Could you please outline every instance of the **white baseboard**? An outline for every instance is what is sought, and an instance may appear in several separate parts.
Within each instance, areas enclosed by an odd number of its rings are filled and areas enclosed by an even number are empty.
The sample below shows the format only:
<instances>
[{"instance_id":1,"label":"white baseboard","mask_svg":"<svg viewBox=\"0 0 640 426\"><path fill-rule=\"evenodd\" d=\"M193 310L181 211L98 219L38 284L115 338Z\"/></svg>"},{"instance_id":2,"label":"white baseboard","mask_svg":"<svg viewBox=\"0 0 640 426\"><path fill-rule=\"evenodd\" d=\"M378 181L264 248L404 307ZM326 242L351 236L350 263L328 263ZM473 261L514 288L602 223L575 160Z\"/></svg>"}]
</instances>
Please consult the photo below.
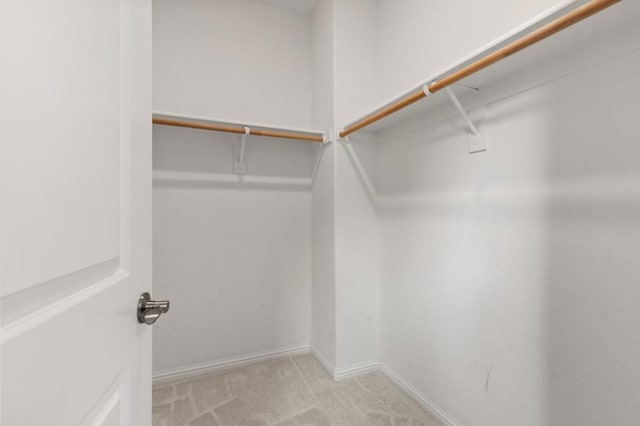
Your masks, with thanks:
<instances>
[{"instance_id":1,"label":"white baseboard","mask_svg":"<svg viewBox=\"0 0 640 426\"><path fill-rule=\"evenodd\" d=\"M158 372L153 374L153 382L157 384L172 380L185 379L200 374L213 372L241 366L265 360L294 355L312 353L327 372L336 381L368 372L379 371L395 383L427 410L447 426L461 426L456 420L434 402L423 394L383 362L373 361L362 362L345 368L337 369L320 354L315 347L306 344L302 344L228 358L211 362L202 363Z\"/></svg>"},{"instance_id":2,"label":"white baseboard","mask_svg":"<svg viewBox=\"0 0 640 426\"><path fill-rule=\"evenodd\" d=\"M191 377L198 374L209 373L245 365L261 361L287 356L310 353L310 344L304 344L300 345L285 347L227 358L215 361L195 364L173 369L153 373L153 383L160 383L172 380L183 379Z\"/></svg>"},{"instance_id":3,"label":"white baseboard","mask_svg":"<svg viewBox=\"0 0 640 426\"><path fill-rule=\"evenodd\" d=\"M378 365L379 371L381 372L394 382L428 411L438 418L443 423L448 426L460 426L460 424L451 416L434 402L410 384L396 372L383 362L379 362Z\"/></svg>"},{"instance_id":4,"label":"white baseboard","mask_svg":"<svg viewBox=\"0 0 640 426\"><path fill-rule=\"evenodd\" d=\"M362 374L373 371L379 370L379 362L375 361L368 361L359 363L350 366L338 369L334 369L333 376L334 380L338 381L354 376Z\"/></svg>"},{"instance_id":5,"label":"white baseboard","mask_svg":"<svg viewBox=\"0 0 640 426\"><path fill-rule=\"evenodd\" d=\"M378 367L378 361L370 361L354 364L350 366L338 369L333 364L326 360L317 349L312 344L311 348L311 352L329 375L336 381L371 371L375 371Z\"/></svg>"},{"instance_id":6,"label":"white baseboard","mask_svg":"<svg viewBox=\"0 0 640 426\"><path fill-rule=\"evenodd\" d=\"M332 363L328 362L312 344L310 347L311 352L315 357L328 374L332 377L333 377L335 368Z\"/></svg>"}]
</instances>

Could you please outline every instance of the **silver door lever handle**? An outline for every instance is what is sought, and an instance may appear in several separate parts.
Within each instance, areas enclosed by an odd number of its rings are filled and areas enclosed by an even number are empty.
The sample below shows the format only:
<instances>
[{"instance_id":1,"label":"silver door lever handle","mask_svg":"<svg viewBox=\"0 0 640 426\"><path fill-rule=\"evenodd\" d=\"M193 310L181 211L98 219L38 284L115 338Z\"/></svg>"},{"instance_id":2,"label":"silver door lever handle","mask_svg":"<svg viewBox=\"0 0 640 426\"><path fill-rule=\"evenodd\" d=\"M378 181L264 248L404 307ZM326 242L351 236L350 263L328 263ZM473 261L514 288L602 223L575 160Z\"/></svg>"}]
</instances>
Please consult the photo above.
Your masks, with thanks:
<instances>
[{"instance_id":1,"label":"silver door lever handle","mask_svg":"<svg viewBox=\"0 0 640 426\"><path fill-rule=\"evenodd\" d=\"M147 291L140 296L138 303L137 316L140 323L151 325L156 322L160 315L169 311L170 303L168 300L162 301L157 301L151 300L151 296Z\"/></svg>"},{"instance_id":2,"label":"silver door lever handle","mask_svg":"<svg viewBox=\"0 0 640 426\"><path fill-rule=\"evenodd\" d=\"M158 309L161 313L165 313L169 311L170 302L168 301L148 301L146 305L145 309L149 310L153 310Z\"/></svg>"}]
</instances>

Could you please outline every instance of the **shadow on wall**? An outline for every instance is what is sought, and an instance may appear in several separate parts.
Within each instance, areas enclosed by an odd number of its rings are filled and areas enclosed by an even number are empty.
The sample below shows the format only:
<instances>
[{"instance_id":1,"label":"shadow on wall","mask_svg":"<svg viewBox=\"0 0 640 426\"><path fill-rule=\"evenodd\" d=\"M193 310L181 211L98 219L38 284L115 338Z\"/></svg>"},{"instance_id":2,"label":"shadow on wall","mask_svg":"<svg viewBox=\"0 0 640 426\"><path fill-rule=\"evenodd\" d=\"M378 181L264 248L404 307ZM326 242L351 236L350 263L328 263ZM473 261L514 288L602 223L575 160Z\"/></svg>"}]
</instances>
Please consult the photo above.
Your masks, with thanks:
<instances>
[{"instance_id":1,"label":"shadow on wall","mask_svg":"<svg viewBox=\"0 0 640 426\"><path fill-rule=\"evenodd\" d=\"M245 178L254 178L252 184L242 180L233 172L233 146L240 140L237 136L212 132L154 126L153 257L154 293L171 300L171 313L154 327L154 372L166 374L210 367L222 361L253 354L277 351L308 345L310 339L311 199L310 183L311 165L311 144L294 141L283 141L257 137L248 139L246 154L248 172Z\"/></svg>"},{"instance_id":2,"label":"shadow on wall","mask_svg":"<svg viewBox=\"0 0 640 426\"><path fill-rule=\"evenodd\" d=\"M293 190L309 191L311 186L313 143L254 136L247 137L245 153L245 173L236 173L235 163L239 155L241 136L216 132L187 129L155 125L153 131L153 150L154 186L173 187Z\"/></svg>"},{"instance_id":3,"label":"shadow on wall","mask_svg":"<svg viewBox=\"0 0 640 426\"><path fill-rule=\"evenodd\" d=\"M339 148L343 150L360 183L361 186L372 206L377 209L378 201L378 197L377 188L378 184L377 179L377 171L379 164L379 156L378 152L377 139L375 134L368 134L365 130L361 134L352 136L347 140L341 140Z\"/></svg>"},{"instance_id":4,"label":"shadow on wall","mask_svg":"<svg viewBox=\"0 0 640 426\"><path fill-rule=\"evenodd\" d=\"M381 280L381 360L462 424L495 425L633 425L640 416L640 338L640 161L640 130L633 124L640 109L640 89L633 81L640 64L640 53L636 52L489 105L489 151L469 156L466 137L451 120L380 144L378 203L380 215ZM612 83L599 88L603 75Z\"/></svg>"},{"instance_id":5,"label":"shadow on wall","mask_svg":"<svg viewBox=\"0 0 640 426\"><path fill-rule=\"evenodd\" d=\"M547 369L546 403L548 412L546 424L621 425L637 424L640 416L640 131L636 123L640 109L640 89L635 81L640 69L640 53L636 52L585 72L580 79L566 79L558 91L549 91L550 127L547 178L552 187L547 206L546 297L545 334ZM604 74L609 82L606 87L598 87Z\"/></svg>"}]
</instances>

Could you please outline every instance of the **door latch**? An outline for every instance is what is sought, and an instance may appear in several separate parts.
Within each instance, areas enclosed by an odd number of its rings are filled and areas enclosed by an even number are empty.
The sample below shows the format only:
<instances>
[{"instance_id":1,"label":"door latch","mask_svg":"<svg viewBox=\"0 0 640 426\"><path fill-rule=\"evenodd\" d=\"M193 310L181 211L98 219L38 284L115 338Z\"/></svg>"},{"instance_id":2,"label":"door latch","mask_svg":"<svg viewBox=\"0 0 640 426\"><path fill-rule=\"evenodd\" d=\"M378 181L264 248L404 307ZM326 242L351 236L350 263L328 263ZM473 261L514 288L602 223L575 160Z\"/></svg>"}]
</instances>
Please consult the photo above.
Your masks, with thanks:
<instances>
[{"instance_id":1,"label":"door latch","mask_svg":"<svg viewBox=\"0 0 640 426\"><path fill-rule=\"evenodd\" d=\"M139 298L137 310L137 315L139 323L150 325L154 324L161 314L169 312L170 303L168 300L162 301L157 301L151 300L151 296L148 292L144 292Z\"/></svg>"}]
</instances>

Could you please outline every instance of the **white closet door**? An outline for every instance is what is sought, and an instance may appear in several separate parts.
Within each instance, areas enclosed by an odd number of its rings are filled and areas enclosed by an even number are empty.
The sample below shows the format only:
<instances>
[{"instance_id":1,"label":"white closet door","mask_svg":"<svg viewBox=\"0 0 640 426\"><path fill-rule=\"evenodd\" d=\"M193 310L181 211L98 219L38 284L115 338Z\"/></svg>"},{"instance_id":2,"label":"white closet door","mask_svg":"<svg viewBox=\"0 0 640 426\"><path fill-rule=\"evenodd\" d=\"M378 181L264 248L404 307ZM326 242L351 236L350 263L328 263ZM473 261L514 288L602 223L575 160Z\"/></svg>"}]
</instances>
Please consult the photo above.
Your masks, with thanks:
<instances>
[{"instance_id":1,"label":"white closet door","mask_svg":"<svg viewBox=\"0 0 640 426\"><path fill-rule=\"evenodd\" d=\"M1 424L6 426L75 425L150 425L151 327L137 323L136 308L139 295L151 288L151 1L145 0L0 0L0 127L1 337Z\"/></svg>"}]
</instances>

